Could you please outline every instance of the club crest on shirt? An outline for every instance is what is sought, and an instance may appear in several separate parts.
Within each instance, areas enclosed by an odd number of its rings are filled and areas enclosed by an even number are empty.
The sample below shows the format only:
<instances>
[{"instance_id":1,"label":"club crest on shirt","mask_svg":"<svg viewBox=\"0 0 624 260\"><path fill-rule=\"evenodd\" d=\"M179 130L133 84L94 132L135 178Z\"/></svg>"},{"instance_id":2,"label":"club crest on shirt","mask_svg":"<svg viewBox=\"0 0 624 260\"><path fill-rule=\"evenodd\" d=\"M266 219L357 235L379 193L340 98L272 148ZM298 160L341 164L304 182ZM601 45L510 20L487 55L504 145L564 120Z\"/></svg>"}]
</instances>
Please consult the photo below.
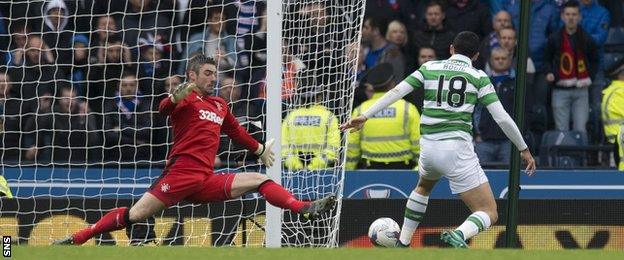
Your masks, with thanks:
<instances>
[{"instance_id":1,"label":"club crest on shirt","mask_svg":"<svg viewBox=\"0 0 624 260\"><path fill-rule=\"evenodd\" d=\"M165 183L162 183L161 186L161 191L164 193L166 193L170 188L169 184Z\"/></svg>"},{"instance_id":2,"label":"club crest on shirt","mask_svg":"<svg viewBox=\"0 0 624 260\"><path fill-rule=\"evenodd\" d=\"M222 109L222 104L218 102L215 101L215 105L217 106L217 110L220 111L222 111L223 107Z\"/></svg>"}]
</instances>

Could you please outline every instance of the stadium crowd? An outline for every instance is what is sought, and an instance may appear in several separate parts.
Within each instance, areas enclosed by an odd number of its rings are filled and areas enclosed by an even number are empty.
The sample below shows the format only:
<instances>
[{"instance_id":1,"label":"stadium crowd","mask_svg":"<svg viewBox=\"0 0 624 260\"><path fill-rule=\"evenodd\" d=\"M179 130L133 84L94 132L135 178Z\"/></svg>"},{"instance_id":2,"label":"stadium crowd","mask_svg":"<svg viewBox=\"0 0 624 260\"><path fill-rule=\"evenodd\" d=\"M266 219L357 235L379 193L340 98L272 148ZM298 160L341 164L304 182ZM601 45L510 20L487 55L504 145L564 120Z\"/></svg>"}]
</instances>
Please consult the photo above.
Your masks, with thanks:
<instances>
[{"instance_id":1,"label":"stadium crowd","mask_svg":"<svg viewBox=\"0 0 624 260\"><path fill-rule=\"evenodd\" d=\"M31 163L146 162L164 160L171 141L166 119L157 113L157 106L171 88L184 81L185 60L199 53L218 58L218 94L228 102L240 122L259 140L263 138L266 61L266 5L264 1L230 0L195 1L189 0L53 1L14 1L0 3L0 113L3 164ZM526 96L524 132L530 147L541 156L540 166L586 166L611 167L618 160L617 137L624 119L624 5L621 0L531 0L528 47ZM353 107L355 112L368 99L379 97L391 82L398 83L427 61L449 58L449 44L459 31L473 31L482 38L479 59L472 64L489 75L504 106L510 113L513 109L520 20L520 0L367 0L360 51L357 55L357 85ZM318 84L310 71L323 70L323 65L336 59L323 35L329 28L324 6L316 1L292 12L313 37L294 37L284 30L290 48L284 53L282 95L285 99L307 100L308 106L294 105L290 115L284 114L283 132L292 134L282 138L284 160L288 169L318 169L334 165L340 134L337 129L345 103L335 85ZM373 131L362 132L348 164L350 168L414 168L418 157L418 129L383 137ZM485 109L477 108L474 117L475 150L484 165L493 167L507 165L511 145ZM404 122L417 123L426 91L421 89L405 97L405 103L395 109L405 116L394 122L399 132ZM224 137L217 166L243 165L243 161L257 159ZM573 144L575 148L551 160L549 144ZM325 133L320 141L302 138L298 131ZM317 97L320 93L330 94L324 99Z\"/></svg>"}]
</instances>

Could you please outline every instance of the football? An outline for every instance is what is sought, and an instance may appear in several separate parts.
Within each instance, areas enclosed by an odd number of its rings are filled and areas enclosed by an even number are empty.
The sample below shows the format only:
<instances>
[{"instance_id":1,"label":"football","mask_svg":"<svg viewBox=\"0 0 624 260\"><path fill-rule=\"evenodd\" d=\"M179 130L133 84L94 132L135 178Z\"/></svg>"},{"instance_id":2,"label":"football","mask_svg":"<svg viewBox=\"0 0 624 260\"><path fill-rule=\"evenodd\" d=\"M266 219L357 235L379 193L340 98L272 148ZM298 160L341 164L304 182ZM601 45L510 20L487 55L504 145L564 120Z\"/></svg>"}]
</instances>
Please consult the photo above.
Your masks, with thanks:
<instances>
[{"instance_id":1,"label":"football","mask_svg":"<svg viewBox=\"0 0 624 260\"><path fill-rule=\"evenodd\" d=\"M394 247L399 238L400 230L399 226L393 219L389 218L378 218L370 225L368 233L370 240L375 246L384 247Z\"/></svg>"}]
</instances>

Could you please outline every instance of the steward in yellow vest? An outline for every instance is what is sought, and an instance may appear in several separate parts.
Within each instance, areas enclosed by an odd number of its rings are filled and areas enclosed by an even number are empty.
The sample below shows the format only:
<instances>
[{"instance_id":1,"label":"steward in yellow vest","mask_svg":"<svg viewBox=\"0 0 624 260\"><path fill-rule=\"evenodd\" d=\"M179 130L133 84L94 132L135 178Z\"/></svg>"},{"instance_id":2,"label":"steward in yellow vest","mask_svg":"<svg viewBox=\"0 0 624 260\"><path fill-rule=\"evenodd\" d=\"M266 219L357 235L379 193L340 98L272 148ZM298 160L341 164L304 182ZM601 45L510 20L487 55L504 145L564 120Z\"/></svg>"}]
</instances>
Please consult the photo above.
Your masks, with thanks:
<instances>
[{"instance_id":1,"label":"steward in yellow vest","mask_svg":"<svg viewBox=\"0 0 624 260\"><path fill-rule=\"evenodd\" d=\"M415 106L401 99L367 120L363 127L360 131L349 133L347 153L347 169L352 170L357 168L374 169L413 169L417 164L420 149L419 145L420 133L420 116ZM366 83L373 86L375 93L371 99L363 103L353 111L353 117L360 114L371 106L389 90L393 88L395 84L392 65L388 63L381 63L371 69L366 77Z\"/></svg>"},{"instance_id":2,"label":"steward in yellow vest","mask_svg":"<svg viewBox=\"0 0 624 260\"><path fill-rule=\"evenodd\" d=\"M602 119L606 138L609 143L615 144L617 148L619 142L616 142L616 138L620 133L621 125L624 124L624 59L610 67L605 71L608 75L614 78L612 82L607 88L603 90L603 94L601 106ZM620 170L622 170L622 161L624 161L621 156L617 156L622 148L621 144L615 152L616 162L620 161Z\"/></svg>"},{"instance_id":3,"label":"steward in yellow vest","mask_svg":"<svg viewBox=\"0 0 624 260\"><path fill-rule=\"evenodd\" d=\"M340 145L340 132L338 126L338 120L334 114L324 106L321 103L323 99L321 87L317 87L300 95L300 103L299 107L293 110L287 115L282 124L281 130L282 156L285 168L292 170L299 170L303 169L316 170L331 167L335 164Z\"/></svg>"}]
</instances>

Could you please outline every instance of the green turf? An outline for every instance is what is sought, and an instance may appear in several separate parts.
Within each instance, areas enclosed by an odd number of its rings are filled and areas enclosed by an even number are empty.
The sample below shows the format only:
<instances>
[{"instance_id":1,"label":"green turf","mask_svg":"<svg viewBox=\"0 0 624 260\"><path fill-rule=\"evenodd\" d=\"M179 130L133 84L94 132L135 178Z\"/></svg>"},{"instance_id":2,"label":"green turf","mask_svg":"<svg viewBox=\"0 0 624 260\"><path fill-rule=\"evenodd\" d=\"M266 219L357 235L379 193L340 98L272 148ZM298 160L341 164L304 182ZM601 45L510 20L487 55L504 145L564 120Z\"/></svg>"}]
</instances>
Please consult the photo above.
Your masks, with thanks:
<instances>
[{"instance_id":1,"label":"green turf","mask_svg":"<svg viewBox=\"0 0 624 260\"><path fill-rule=\"evenodd\" d=\"M560 259L564 260L579 259L601 260L606 259L624 259L624 251L582 250L563 250L549 251L527 250L475 250L453 249L383 249L379 248L363 249L342 248L338 249L299 249L291 248L287 249L239 248L210 248L188 247L143 247L91 246L84 247L56 246L43 247L13 246L13 259L43 259L93 260L102 259L111 260L115 259L130 260L148 260L165 259L169 260L198 259L230 260L237 259L260 260L268 259L273 260L284 259L301 260L310 259L319 260L338 259L342 260L383 259L399 260L404 259L434 259L438 260L447 259L458 259L462 260L477 259L481 260L498 259L510 260L515 259L521 260L544 259Z\"/></svg>"}]
</instances>

